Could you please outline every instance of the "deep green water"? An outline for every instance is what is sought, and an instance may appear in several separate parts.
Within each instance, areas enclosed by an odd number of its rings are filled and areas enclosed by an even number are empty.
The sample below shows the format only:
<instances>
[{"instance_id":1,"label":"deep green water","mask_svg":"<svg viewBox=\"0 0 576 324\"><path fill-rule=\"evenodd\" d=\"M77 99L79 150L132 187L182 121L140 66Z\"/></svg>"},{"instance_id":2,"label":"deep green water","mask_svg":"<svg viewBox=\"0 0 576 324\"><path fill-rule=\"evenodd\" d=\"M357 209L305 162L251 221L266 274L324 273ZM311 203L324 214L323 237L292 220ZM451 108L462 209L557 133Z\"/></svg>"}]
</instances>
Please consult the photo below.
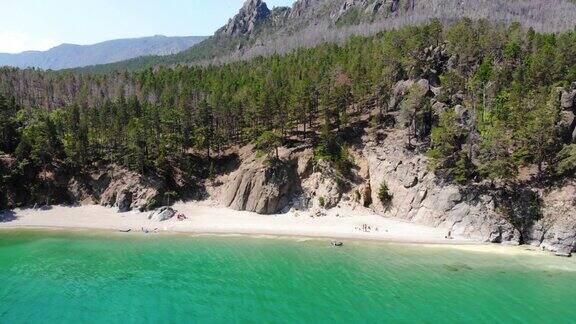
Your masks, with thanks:
<instances>
[{"instance_id":1,"label":"deep green water","mask_svg":"<svg viewBox=\"0 0 576 324\"><path fill-rule=\"evenodd\" d=\"M503 255L464 251L443 247L428 247L362 242L349 242L341 249L331 248L324 240L302 241L286 239L265 239L230 237L168 237L164 236L71 234L27 231L23 232L0 232L0 323L227 323L231 322L308 323L568 323L576 321L576 261L540 255Z\"/></svg>"}]
</instances>

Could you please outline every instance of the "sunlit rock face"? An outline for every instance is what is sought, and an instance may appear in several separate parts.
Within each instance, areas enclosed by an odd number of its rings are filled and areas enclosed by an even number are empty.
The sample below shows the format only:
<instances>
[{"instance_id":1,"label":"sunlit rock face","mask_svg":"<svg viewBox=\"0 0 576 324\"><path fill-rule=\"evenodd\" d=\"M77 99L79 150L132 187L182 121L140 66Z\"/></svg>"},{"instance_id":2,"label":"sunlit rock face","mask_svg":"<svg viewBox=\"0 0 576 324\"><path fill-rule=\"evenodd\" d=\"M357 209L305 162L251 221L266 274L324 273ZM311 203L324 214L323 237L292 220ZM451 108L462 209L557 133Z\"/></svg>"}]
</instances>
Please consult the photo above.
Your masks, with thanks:
<instances>
[{"instance_id":1,"label":"sunlit rock face","mask_svg":"<svg viewBox=\"0 0 576 324\"><path fill-rule=\"evenodd\" d=\"M259 0L248 0L240 10L236 16L230 20L228 24L224 29L224 34L231 36L248 34L254 31L254 30L260 23L264 21L270 16L271 12L263 1Z\"/></svg>"}]
</instances>

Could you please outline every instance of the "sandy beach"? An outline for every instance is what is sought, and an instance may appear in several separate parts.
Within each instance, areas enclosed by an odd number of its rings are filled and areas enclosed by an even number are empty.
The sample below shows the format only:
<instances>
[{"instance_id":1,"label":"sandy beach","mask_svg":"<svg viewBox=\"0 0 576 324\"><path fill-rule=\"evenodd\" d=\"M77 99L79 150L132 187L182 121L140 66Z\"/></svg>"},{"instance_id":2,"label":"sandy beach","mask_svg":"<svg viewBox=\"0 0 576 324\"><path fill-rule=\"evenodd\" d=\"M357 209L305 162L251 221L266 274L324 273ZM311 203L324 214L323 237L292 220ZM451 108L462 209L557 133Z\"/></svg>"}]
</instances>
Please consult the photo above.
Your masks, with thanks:
<instances>
[{"instance_id":1,"label":"sandy beach","mask_svg":"<svg viewBox=\"0 0 576 324\"><path fill-rule=\"evenodd\" d=\"M361 239L413 243L454 244L471 244L476 242L461 238L446 239L448 230L423 226L380 216L366 209L355 210L343 208L338 208L328 211L326 216L316 217L312 213L291 211L285 214L271 215L260 215L248 212L241 212L222 207L211 201L179 203L173 207L187 216L188 220L180 221L173 219L162 222L156 222L148 219L150 212L137 212L119 213L113 209L95 205L73 207L55 206L47 210L21 209L12 211L4 217L5 221L0 224L0 229L49 228L58 229L85 229L140 232L144 229L161 233L227 234L261 235L347 239Z\"/></svg>"}]
</instances>

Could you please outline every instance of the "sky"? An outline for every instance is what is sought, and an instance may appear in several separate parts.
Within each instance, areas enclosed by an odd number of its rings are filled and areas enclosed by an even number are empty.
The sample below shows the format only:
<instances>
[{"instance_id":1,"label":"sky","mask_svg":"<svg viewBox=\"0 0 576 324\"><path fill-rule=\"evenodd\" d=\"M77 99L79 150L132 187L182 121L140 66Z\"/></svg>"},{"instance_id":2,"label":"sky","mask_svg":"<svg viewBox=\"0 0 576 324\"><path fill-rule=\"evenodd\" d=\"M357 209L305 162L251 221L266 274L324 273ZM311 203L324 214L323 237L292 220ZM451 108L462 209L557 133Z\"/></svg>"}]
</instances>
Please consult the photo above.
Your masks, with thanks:
<instances>
[{"instance_id":1,"label":"sky","mask_svg":"<svg viewBox=\"0 0 576 324\"><path fill-rule=\"evenodd\" d=\"M64 43L85 45L113 39L128 38L158 35L175 36L210 36L240 9L245 0L0 0L0 53L17 53L28 50L45 50ZM265 0L269 7L291 5L294 0Z\"/></svg>"}]
</instances>

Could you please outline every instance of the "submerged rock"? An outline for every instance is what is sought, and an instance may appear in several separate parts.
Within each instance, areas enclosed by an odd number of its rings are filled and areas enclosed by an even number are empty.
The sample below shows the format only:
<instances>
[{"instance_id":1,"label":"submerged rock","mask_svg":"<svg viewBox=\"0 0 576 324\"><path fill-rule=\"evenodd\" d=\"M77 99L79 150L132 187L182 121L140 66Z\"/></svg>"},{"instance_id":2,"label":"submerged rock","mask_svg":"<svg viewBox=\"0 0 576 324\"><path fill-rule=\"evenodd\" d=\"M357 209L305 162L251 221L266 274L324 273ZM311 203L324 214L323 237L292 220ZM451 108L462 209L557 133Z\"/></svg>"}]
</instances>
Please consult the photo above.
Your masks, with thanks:
<instances>
[{"instance_id":1,"label":"submerged rock","mask_svg":"<svg viewBox=\"0 0 576 324\"><path fill-rule=\"evenodd\" d=\"M334 241L330 244L334 247L341 247L345 244L343 242L339 241Z\"/></svg>"}]
</instances>

